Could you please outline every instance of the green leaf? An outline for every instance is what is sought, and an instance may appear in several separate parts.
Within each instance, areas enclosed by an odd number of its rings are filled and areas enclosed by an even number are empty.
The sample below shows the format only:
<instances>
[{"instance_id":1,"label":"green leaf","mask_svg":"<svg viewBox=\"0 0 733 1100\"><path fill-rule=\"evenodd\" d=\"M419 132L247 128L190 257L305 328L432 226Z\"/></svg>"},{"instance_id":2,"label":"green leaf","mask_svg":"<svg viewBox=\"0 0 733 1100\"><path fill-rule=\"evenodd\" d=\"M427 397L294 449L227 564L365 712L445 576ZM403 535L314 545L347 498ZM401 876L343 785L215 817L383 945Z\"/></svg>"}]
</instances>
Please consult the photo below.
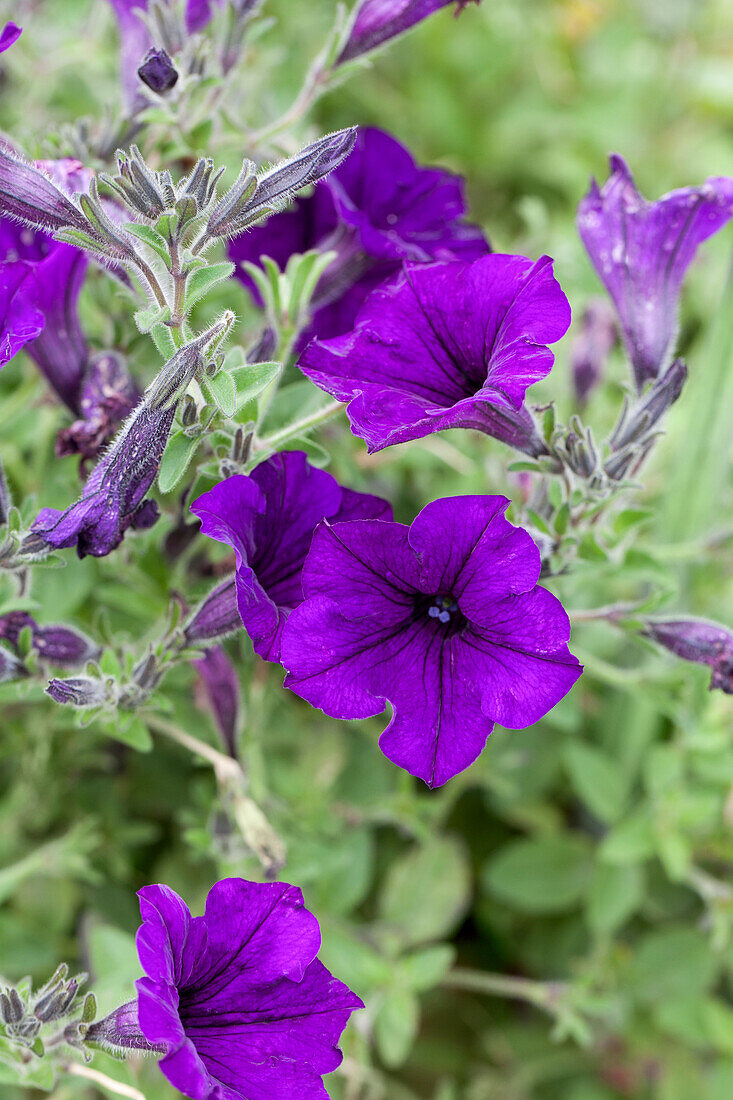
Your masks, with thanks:
<instances>
[{"instance_id":1,"label":"green leaf","mask_svg":"<svg viewBox=\"0 0 733 1100\"><path fill-rule=\"evenodd\" d=\"M187 313L200 299L205 296L219 283L229 278L235 270L235 265L227 261L200 268L191 273L188 278L186 286L185 307Z\"/></svg>"},{"instance_id":2,"label":"green leaf","mask_svg":"<svg viewBox=\"0 0 733 1100\"><path fill-rule=\"evenodd\" d=\"M241 410L247 403L257 397L272 383L277 379L282 369L282 365L278 361L251 364L236 368L231 373L235 386L237 398L237 411Z\"/></svg>"},{"instance_id":3,"label":"green leaf","mask_svg":"<svg viewBox=\"0 0 733 1100\"><path fill-rule=\"evenodd\" d=\"M441 938L451 933L461 919L469 903L471 886L469 861L462 843L454 836L432 839L393 861L387 874L379 905L379 914L382 920L394 927L405 944L417 944Z\"/></svg>"},{"instance_id":4,"label":"green leaf","mask_svg":"<svg viewBox=\"0 0 733 1100\"><path fill-rule=\"evenodd\" d=\"M150 335L154 342L157 349L163 360L167 361L175 355L178 349L173 339L169 325L158 323L153 325L150 331Z\"/></svg>"},{"instance_id":5,"label":"green leaf","mask_svg":"<svg viewBox=\"0 0 733 1100\"><path fill-rule=\"evenodd\" d=\"M619 865L598 863L594 871L587 899L586 915L589 926L595 935L609 935L615 933L638 908L643 900L644 886L644 876L641 868L637 865Z\"/></svg>"},{"instance_id":6,"label":"green leaf","mask_svg":"<svg viewBox=\"0 0 733 1100\"><path fill-rule=\"evenodd\" d=\"M400 960L399 969L400 977L412 992L422 993L438 985L445 976L453 964L456 952L454 947L449 944L441 944L414 952Z\"/></svg>"},{"instance_id":7,"label":"green leaf","mask_svg":"<svg viewBox=\"0 0 733 1100\"><path fill-rule=\"evenodd\" d=\"M642 938L630 963L628 979L628 987L633 996L645 1003L652 1003L678 997L691 997L708 989L716 979L717 963L706 935L695 928L679 925L652 931Z\"/></svg>"},{"instance_id":8,"label":"green leaf","mask_svg":"<svg viewBox=\"0 0 733 1100\"><path fill-rule=\"evenodd\" d=\"M645 810L636 812L617 825L603 840L599 849L599 856L605 862L619 864L641 863L655 854L655 835L651 820Z\"/></svg>"},{"instance_id":9,"label":"green leaf","mask_svg":"<svg viewBox=\"0 0 733 1100\"><path fill-rule=\"evenodd\" d=\"M201 441L201 437L195 438L190 437L183 431L179 431L171 436L162 458L158 476L158 487L163 494L171 491L184 475Z\"/></svg>"},{"instance_id":10,"label":"green leaf","mask_svg":"<svg viewBox=\"0 0 733 1100\"><path fill-rule=\"evenodd\" d=\"M169 320L171 315L169 306L161 307L156 303L143 310L138 310L134 316L135 322L138 328L141 333L150 333L154 326L164 323Z\"/></svg>"},{"instance_id":11,"label":"green leaf","mask_svg":"<svg viewBox=\"0 0 733 1100\"><path fill-rule=\"evenodd\" d=\"M506 845L488 865L485 872L484 881L488 889L506 903L523 912L536 913L560 912L569 909L582 899L590 884L593 864L590 846L585 838L577 835L560 835L521 840Z\"/></svg>"},{"instance_id":12,"label":"green leaf","mask_svg":"<svg viewBox=\"0 0 733 1100\"><path fill-rule=\"evenodd\" d=\"M206 397L214 402L226 417L233 416L237 408L237 395L234 381L231 375L220 369L213 377L207 377L202 384L202 388Z\"/></svg>"},{"instance_id":13,"label":"green leaf","mask_svg":"<svg viewBox=\"0 0 733 1100\"><path fill-rule=\"evenodd\" d=\"M123 226L128 232L142 241L157 253L165 263L167 267L170 267L170 253L168 245L164 238L150 226L133 222L128 222Z\"/></svg>"},{"instance_id":14,"label":"green leaf","mask_svg":"<svg viewBox=\"0 0 733 1100\"><path fill-rule=\"evenodd\" d=\"M597 747L570 741L565 750L565 762L571 781L576 792L585 805L603 822L613 822L619 818L623 812L626 800L626 785L623 774L616 761Z\"/></svg>"},{"instance_id":15,"label":"green leaf","mask_svg":"<svg viewBox=\"0 0 733 1100\"><path fill-rule=\"evenodd\" d=\"M118 718L114 725L109 730L111 736L141 752L149 752L153 745L152 738L146 726L139 717L135 716L131 719L126 717Z\"/></svg>"},{"instance_id":16,"label":"green leaf","mask_svg":"<svg viewBox=\"0 0 733 1100\"><path fill-rule=\"evenodd\" d=\"M386 1065L393 1068L402 1065L408 1057L416 1036L419 1023L419 1003L415 995L406 990L394 990L387 994L381 1004L374 1022L374 1032L380 1056Z\"/></svg>"}]
</instances>

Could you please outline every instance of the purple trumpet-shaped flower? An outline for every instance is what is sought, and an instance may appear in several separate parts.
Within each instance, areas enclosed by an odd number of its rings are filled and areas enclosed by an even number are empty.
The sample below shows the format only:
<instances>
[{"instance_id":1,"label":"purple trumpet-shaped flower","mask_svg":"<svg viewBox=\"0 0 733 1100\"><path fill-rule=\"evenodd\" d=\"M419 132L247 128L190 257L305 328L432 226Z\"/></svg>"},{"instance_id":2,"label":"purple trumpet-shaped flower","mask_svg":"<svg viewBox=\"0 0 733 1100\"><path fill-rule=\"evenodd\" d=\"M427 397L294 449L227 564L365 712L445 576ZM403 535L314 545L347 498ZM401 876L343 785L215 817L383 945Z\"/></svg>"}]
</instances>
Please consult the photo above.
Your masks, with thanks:
<instances>
[{"instance_id":1,"label":"purple trumpet-shaped flower","mask_svg":"<svg viewBox=\"0 0 733 1100\"><path fill-rule=\"evenodd\" d=\"M44 318L36 303L35 287L32 268L27 263L0 263L0 368L14 357L21 349L39 336L44 326Z\"/></svg>"},{"instance_id":2,"label":"purple trumpet-shaped flower","mask_svg":"<svg viewBox=\"0 0 733 1100\"><path fill-rule=\"evenodd\" d=\"M298 199L291 209L276 215L231 241L228 255L237 265L238 275L259 301L254 285L240 265L245 261L259 263L261 255L269 255L283 269L291 255L314 249L336 251L336 257L320 279L313 298L311 335L327 338L350 331L361 304L373 289L399 272L402 260L426 262L438 259L475 259L490 249L480 229L463 221L466 207L462 179L440 169L418 167L406 149L390 135L374 128L360 128L352 153L327 179L317 184L311 197Z\"/></svg>"},{"instance_id":3,"label":"purple trumpet-shaped flower","mask_svg":"<svg viewBox=\"0 0 733 1100\"><path fill-rule=\"evenodd\" d=\"M337 1068L343 1058L336 1044L353 1011L364 1006L359 998L329 973L317 957L321 936L317 919L304 906L301 890L284 883L256 883L231 878L217 883L209 892L204 916L193 918L183 900L171 888L155 884L139 891L143 923L137 934L138 955L146 976L136 982L138 998L89 1028L87 1039L117 1048L145 1049L163 1053L159 1068L176 1090L197 1100L327 1100L321 1077Z\"/></svg>"},{"instance_id":4,"label":"purple trumpet-shaped flower","mask_svg":"<svg viewBox=\"0 0 733 1100\"><path fill-rule=\"evenodd\" d=\"M156 521L158 514L157 504L144 498L156 476L166 444L178 401L198 368L202 365L201 345L212 336L208 333L180 349L149 388L113 443L104 454L85 484L81 497L65 511L45 507L39 514L31 527L50 545L57 548L76 546L78 555L106 556L119 544L128 528L148 528Z\"/></svg>"},{"instance_id":5,"label":"purple trumpet-shaped flower","mask_svg":"<svg viewBox=\"0 0 733 1100\"><path fill-rule=\"evenodd\" d=\"M335 63L340 64L366 54L409 29L427 17L450 4L456 4L456 14L466 6L469 0L363 0L358 8L346 43Z\"/></svg>"},{"instance_id":6,"label":"purple trumpet-shaped flower","mask_svg":"<svg viewBox=\"0 0 733 1100\"><path fill-rule=\"evenodd\" d=\"M241 706L241 692L239 680L235 669L222 646L213 646L205 651L203 657L192 662L198 672L204 700L213 714L218 731L229 755L236 760Z\"/></svg>"},{"instance_id":7,"label":"purple trumpet-shaped flower","mask_svg":"<svg viewBox=\"0 0 733 1100\"><path fill-rule=\"evenodd\" d=\"M427 265L407 265L398 282L373 292L361 310L354 332L328 341L313 341L300 358L299 367L316 385L349 404L348 413L353 432L365 440L370 452L450 427L472 428L495 435L496 412L521 410L527 388L550 373L554 356L546 345L560 339L570 323L570 306L552 272L552 261L546 256L534 263L522 257L492 254L470 263L456 262Z\"/></svg>"},{"instance_id":8,"label":"purple trumpet-shaped flower","mask_svg":"<svg viewBox=\"0 0 733 1100\"><path fill-rule=\"evenodd\" d=\"M20 657L19 647L21 632L28 627L31 635L31 644L40 659L54 665L74 667L100 656L100 648L85 635L76 630L62 624L41 626L26 611L16 611L0 616L0 640L6 641Z\"/></svg>"},{"instance_id":9,"label":"purple trumpet-shaped flower","mask_svg":"<svg viewBox=\"0 0 733 1100\"><path fill-rule=\"evenodd\" d=\"M646 619L644 634L677 656L685 660L708 665L712 671L710 690L719 689L728 694L733 694L733 632L718 623L690 618L676 620Z\"/></svg>"},{"instance_id":10,"label":"purple trumpet-shaped flower","mask_svg":"<svg viewBox=\"0 0 733 1100\"><path fill-rule=\"evenodd\" d=\"M228 478L200 497L191 506L191 511L200 518L202 533L232 547L236 556L236 591L238 608L243 624L253 640L255 651L266 660L279 662L282 631L289 614L302 600L301 574L315 528L322 520L391 519L391 507L380 498L343 488L329 473L309 466L304 452L277 453L255 468L250 476L236 475Z\"/></svg>"},{"instance_id":11,"label":"purple trumpet-shaped flower","mask_svg":"<svg viewBox=\"0 0 733 1100\"><path fill-rule=\"evenodd\" d=\"M733 178L711 177L702 186L684 188L667 193L655 202L648 202L638 191L626 162L617 154L610 157L610 176L601 189L593 179L589 192L579 205L577 219L578 231L595 268L615 304L625 345L631 360L638 390L661 373L671 360L678 329L678 304L682 281L699 245L716 232L733 216Z\"/></svg>"},{"instance_id":12,"label":"purple trumpet-shaped flower","mask_svg":"<svg viewBox=\"0 0 733 1100\"><path fill-rule=\"evenodd\" d=\"M302 576L304 602L291 613L282 636L282 662L288 671L285 685L334 718L355 719L378 715L389 701L394 714L379 743L387 758L435 788L469 766L480 754L495 722L518 729L538 721L569 691L583 670L567 647L571 624L558 599L538 585L541 556L528 533L509 524L503 514L509 502L504 496L469 496L438 500L426 506L411 525L369 520L321 525L316 532Z\"/></svg>"},{"instance_id":13,"label":"purple trumpet-shaped flower","mask_svg":"<svg viewBox=\"0 0 733 1100\"><path fill-rule=\"evenodd\" d=\"M0 53L4 52L12 46L18 39L22 33L22 29L12 22L7 22L0 34Z\"/></svg>"}]
</instances>

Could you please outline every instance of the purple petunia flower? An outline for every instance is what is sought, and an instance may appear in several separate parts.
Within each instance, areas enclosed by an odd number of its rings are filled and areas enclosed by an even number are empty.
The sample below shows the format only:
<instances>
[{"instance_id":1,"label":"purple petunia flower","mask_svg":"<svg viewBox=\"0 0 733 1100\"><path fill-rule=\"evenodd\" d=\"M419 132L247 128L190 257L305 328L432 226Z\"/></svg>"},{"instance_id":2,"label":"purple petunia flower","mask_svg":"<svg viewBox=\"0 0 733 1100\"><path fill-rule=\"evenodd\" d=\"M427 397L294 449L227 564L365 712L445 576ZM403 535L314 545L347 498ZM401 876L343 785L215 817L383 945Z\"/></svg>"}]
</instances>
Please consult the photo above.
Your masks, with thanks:
<instances>
[{"instance_id":1,"label":"purple petunia flower","mask_svg":"<svg viewBox=\"0 0 733 1100\"><path fill-rule=\"evenodd\" d=\"M114 352L104 352L93 356L88 363L79 391L77 405L73 411L78 411L79 417L68 427L59 432L56 449L58 455L80 454L85 461L95 458L113 435L121 423L137 404L140 394L122 359Z\"/></svg>"},{"instance_id":2,"label":"purple petunia flower","mask_svg":"<svg viewBox=\"0 0 733 1100\"><path fill-rule=\"evenodd\" d=\"M677 656L685 660L708 665L712 671L710 690L719 689L728 694L733 694L733 632L718 623L690 618L677 620L649 619L645 621L645 634Z\"/></svg>"},{"instance_id":3,"label":"purple petunia flower","mask_svg":"<svg viewBox=\"0 0 733 1100\"><path fill-rule=\"evenodd\" d=\"M581 407L585 406L590 395L603 378L607 359L616 341L616 327L612 307L605 300L597 299L590 302L580 318L579 329L573 341L570 354L573 388L577 402Z\"/></svg>"},{"instance_id":4,"label":"purple petunia flower","mask_svg":"<svg viewBox=\"0 0 733 1100\"><path fill-rule=\"evenodd\" d=\"M237 743L239 724L241 697L240 683L235 669L222 646L211 646L200 659L193 662L198 673L206 702L213 714L219 733L227 751L232 758L237 759Z\"/></svg>"},{"instance_id":5,"label":"purple petunia flower","mask_svg":"<svg viewBox=\"0 0 733 1100\"><path fill-rule=\"evenodd\" d=\"M684 275L700 244L720 229L733 215L733 178L713 177L700 187L688 187L667 193L655 202L648 202L638 191L626 162L619 155L612 155L609 162L611 175L601 189L593 179L589 192L579 205L577 219L578 231L598 274L613 300L619 317L623 338L631 360L638 390L663 371L673 355L678 326L678 301Z\"/></svg>"},{"instance_id":6,"label":"purple petunia flower","mask_svg":"<svg viewBox=\"0 0 733 1100\"><path fill-rule=\"evenodd\" d=\"M410 527L398 523L370 520L320 525L301 576L305 601L292 612L282 636L282 662L289 672L284 684L316 707L339 719L365 718L381 713L389 701L394 714L379 743L387 758L435 788L469 766L481 752L495 722L518 729L540 720L570 689L583 670L567 647L570 623L558 599L538 585L541 556L528 533L509 524L503 515L509 500L496 496L468 496L438 500L424 507Z\"/></svg>"},{"instance_id":7,"label":"purple petunia flower","mask_svg":"<svg viewBox=\"0 0 733 1100\"><path fill-rule=\"evenodd\" d=\"M139 891L143 923L137 934L138 955L146 976L137 981L137 1003L131 1002L89 1028L87 1039L118 1047L162 1052L160 1067L168 1081L185 1096L205 1100L327 1100L321 1077L337 1068L343 1059L337 1043L352 1011L363 1007L361 1000L327 970L317 958L321 936L317 919L304 906L301 890L284 883L256 883L229 878L216 884L208 894L204 917L193 917L182 899L167 886L148 886Z\"/></svg>"},{"instance_id":8,"label":"purple petunia flower","mask_svg":"<svg viewBox=\"0 0 733 1100\"><path fill-rule=\"evenodd\" d=\"M44 319L36 304L32 269L27 263L0 263L0 368L9 361L25 346L37 338L43 329Z\"/></svg>"},{"instance_id":9,"label":"purple petunia flower","mask_svg":"<svg viewBox=\"0 0 733 1100\"><path fill-rule=\"evenodd\" d=\"M546 345L560 339L570 324L570 305L553 275L551 260L545 256L534 263L522 257L492 254L470 263L457 262L427 265L405 265L404 275L394 284L373 292L360 312L354 332L328 341L312 341L299 360L300 369L316 384L340 400L349 402L348 413L353 431L367 442L370 452L451 427L472 428L497 435L497 413L520 410L528 387L549 374L554 356Z\"/></svg>"},{"instance_id":10,"label":"purple petunia flower","mask_svg":"<svg viewBox=\"0 0 733 1100\"><path fill-rule=\"evenodd\" d=\"M389 135L375 128L360 128L352 154L325 180L317 184L311 197L297 200L293 207L234 239L229 246L229 257L237 264L239 277L257 297L253 283L240 266L245 261L259 263L261 255L269 255L283 269L291 255L314 249L336 251L336 257L322 277L314 294L311 334L326 338L350 331L360 307L373 288L398 274L402 260L425 262L461 258L468 260L484 255L490 248L480 229L463 221L466 208L462 179L443 170L418 167L406 148Z\"/></svg>"},{"instance_id":11,"label":"purple petunia flower","mask_svg":"<svg viewBox=\"0 0 733 1100\"><path fill-rule=\"evenodd\" d=\"M470 0L363 0L357 10L347 41L336 62L340 64L365 54L406 31L430 15L452 3L456 3L456 13L460 12Z\"/></svg>"},{"instance_id":12,"label":"purple petunia flower","mask_svg":"<svg viewBox=\"0 0 733 1100\"><path fill-rule=\"evenodd\" d=\"M200 518L202 533L232 547L237 559L236 580L237 603L242 621L253 640L255 651L266 660L279 661L282 630L289 614L302 600L301 574L315 528L324 519L335 521L368 518L391 518L391 508L384 499L343 488L328 472L309 466L304 452L282 452L274 455L256 467L250 476L236 475L228 478L200 497L191 506L191 511Z\"/></svg>"},{"instance_id":13,"label":"purple petunia flower","mask_svg":"<svg viewBox=\"0 0 733 1100\"><path fill-rule=\"evenodd\" d=\"M96 658L100 655L100 648L86 636L75 630L62 624L41 626L26 611L16 611L0 616L0 640L6 641L19 656L19 644L21 632L26 628L30 629L32 646L39 658L55 665L74 667Z\"/></svg>"},{"instance_id":14,"label":"purple petunia flower","mask_svg":"<svg viewBox=\"0 0 733 1100\"><path fill-rule=\"evenodd\" d=\"M18 39L23 30L13 22L7 22L0 34L0 53L4 52L12 46Z\"/></svg>"}]
</instances>

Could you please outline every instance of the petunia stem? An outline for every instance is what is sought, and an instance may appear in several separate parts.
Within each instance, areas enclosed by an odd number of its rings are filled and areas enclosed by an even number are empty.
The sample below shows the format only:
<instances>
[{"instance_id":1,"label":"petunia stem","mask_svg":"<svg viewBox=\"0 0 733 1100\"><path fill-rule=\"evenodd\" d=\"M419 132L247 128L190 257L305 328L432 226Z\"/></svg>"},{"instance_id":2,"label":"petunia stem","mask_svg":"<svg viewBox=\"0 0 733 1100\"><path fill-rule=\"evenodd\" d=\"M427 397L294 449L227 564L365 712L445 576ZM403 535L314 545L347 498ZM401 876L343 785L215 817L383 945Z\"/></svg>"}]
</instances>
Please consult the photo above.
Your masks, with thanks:
<instances>
[{"instance_id":1,"label":"petunia stem","mask_svg":"<svg viewBox=\"0 0 733 1100\"><path fill-rule=\"evenodd\" d=\"M314 412L259 440L257 451L271 451L276 449L283 443L306 432L337 415L345 407L341 401L334 401Z\"/></svg>"},{"instance_id":2,"label":"petunia stem","mask_svg":"<svg viewBox=\"0 0 733 1100\"><path fill-rule=\"evenodd\" d=\"M468 969L454 968L443 980L442 984L447 987L494 996L521 1000L552 1012L569 986L564 982L549 982L545 983L527 979Z\"/></svg>"},{"instance_id":3,"label":"petunia stem","mask_svg":"<svg viewBox=\"0 0 733 1100\"><path fill-rule=\"evenodd\" d=\"M317 63L307 75L303 85L290 107L272 123L249 135L247 143L249 150L253 149L291 127L307 114L311 107L327 90L331 75L331 71L322 69Z\"/></svg>"},{"instance_id":4,"label":"petunia stem","mask_svg":"<svg viewBox=\"0 0 733 1100\"><path fill-rule=\"evenodd\" d=\"M68 1074L85 1079L112 1093L130 1100L146 1100L145 1095L136 1088L117 1081L103 1073L81 1064L75 1063L69 1063L64 1068Z\"/></svg>"},{"instance_id":5,"label":"petunia stem","mask_svg":"<svg viewBox=\"0 0 733 1100\"><path fill-rule=\"evenodd\" d=\"M199 757L206 760L213 766L218 778L222 777L243 776L240 764L218 750L169 722L154 715L146 715L146 723L153 731L164 735L177 742Z\"/></svg>"}]
</instances>

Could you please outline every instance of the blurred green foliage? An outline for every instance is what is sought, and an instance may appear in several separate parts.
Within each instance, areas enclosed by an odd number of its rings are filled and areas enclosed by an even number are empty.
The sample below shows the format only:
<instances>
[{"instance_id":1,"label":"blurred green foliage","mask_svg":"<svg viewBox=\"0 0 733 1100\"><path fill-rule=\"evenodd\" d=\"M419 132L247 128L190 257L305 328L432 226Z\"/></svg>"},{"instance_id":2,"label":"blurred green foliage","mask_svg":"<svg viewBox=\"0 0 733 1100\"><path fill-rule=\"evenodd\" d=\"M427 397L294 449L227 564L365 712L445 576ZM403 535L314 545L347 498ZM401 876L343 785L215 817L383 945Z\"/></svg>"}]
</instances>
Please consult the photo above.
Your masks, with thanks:
<instances>
[{"instance_id":1,"label":"blurred green foliage","mask_svg":"<svg viewBox=\"0 0 733 1100\"><path fill-rule=\"evenodd\" d=\"M496 729L480 761L440 791L430 793L385 761L376 748L381 722L336 723L282 692L280 670L257 661L244 634L226 644L241 673L246 715L241 751L256 799L289 846L282 877L301 886L324 931L323 960L368 1001L347 1036L345 1071L327 1084L339 1100L727 1100L733 1093L733 715L730 698L708 695L706 670L673 662L602 622L575 627L572 646L587 668L576 690L539 725L520 733ZM316 106L312 130L366 122L390 130L422 160L465 173L473 212L501 251L552 254L576 315L600 288L574 231L574 211L592 173L603 178L607 151L624 153L647 195L731 171L733 124L733 12L727 0L486 0L454 21L448 11L428 20ZM111 740L44 697L42 682L0 686L0 974L44 979L60 959L89 968L103 1011L128 996L138 969L131 938L137 925L135 890L146 882L167 882L199 910L211 881L229 874L257 877L261 872L224 816L210 770L161 737L146 754ZM656 590L671 607L733 623L730 470L733 375L730 297L723 299L731 233L710 241L687 279L681 340L691 379L632 505L650 509L637 538L553 583L568 608L593 607ZM27 27L21 43L2 58L0 126L32 156L69 154L65 126L115 103L116 41L111 14L102 0L27 0L0 8ZM192 601L209 588L220 555L202 540L172 565L161 547L180 517L174 493L159 524L103 560L65 558L65 568L39 572L27 605L46 622L65 620L138 653L160 629L172 591ZM521 490L500 444L468 433L450 433L369 458L340 422L323 430L333 472L350 485L390 496L401 520L438 495ZM64 417L22 354L0 374L0 452L18 503L69 501L77 486L76 460L54 458L54 436ZM271 65L271 78L251 88L241 116L258 124L287 106L328 28L334 0L269 0L276 23L254 46L253 71ZM84 291L84 320L93 343L127 351L141 381L156 370L149 344L131 328L128 301L98 272ZM214 723L195 698L191 669L171 674L161 691L173 722L215 744ZM602 431L611 425L628 375L616 351L604 384L593 396L585 419ZM152 1061L124 1066L100 1056L95 1065L158 1100L173 1095ZM572 333L559 347L555 371L534 396L573 409L567 357ZM96 1096L87 1083L57 1082L53 1100ZM253 319L241 289L228 287L221 301ZM35 1095L2 1083L6 1100ZM10 588L0 588L0 605L18 607Z\"/></svg>"}]
</instances>

